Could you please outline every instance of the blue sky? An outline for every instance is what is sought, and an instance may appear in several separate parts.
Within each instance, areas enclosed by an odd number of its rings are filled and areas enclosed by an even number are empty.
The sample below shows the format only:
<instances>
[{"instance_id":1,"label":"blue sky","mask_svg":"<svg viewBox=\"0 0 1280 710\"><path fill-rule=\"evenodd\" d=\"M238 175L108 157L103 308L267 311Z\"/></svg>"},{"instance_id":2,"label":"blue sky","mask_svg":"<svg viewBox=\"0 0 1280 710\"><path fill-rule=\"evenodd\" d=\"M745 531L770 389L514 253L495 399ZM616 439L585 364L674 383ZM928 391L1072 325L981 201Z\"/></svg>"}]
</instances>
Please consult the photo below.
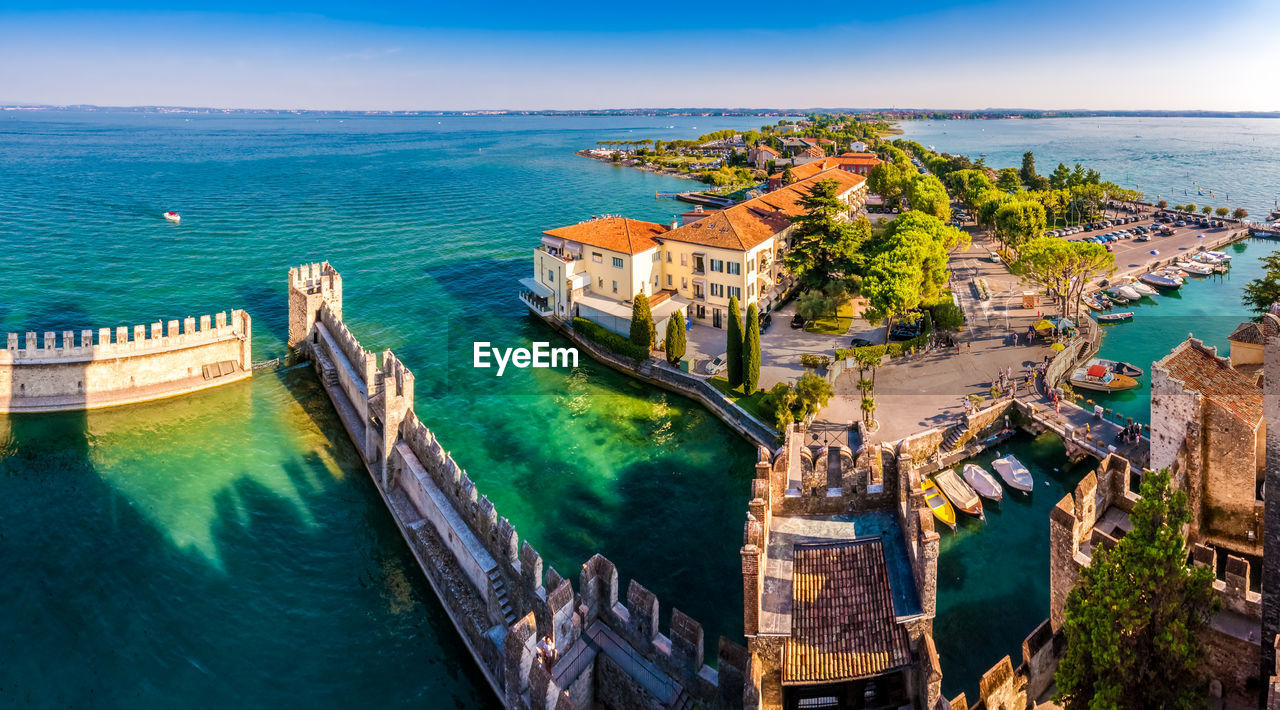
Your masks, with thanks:
<instances>
[{"instance_id":1,"label":"blue sky","mask_svg":"<svg viewBox=\"0 0 1280 710\"><path fill-rule=\"evenodd\" d=\"M338 2L283 3L230 0L221 3L79 2L0 0L0 103L25 103L339 109L550 109L654 106L1040 108L1280 110L1280 84L1270 75L1280 61L1274 30L1280 26L1280 5L1256 0L1205 2L917 2L906 5L838 2L703 4L683 6L666 4L486 2L414 3Z\"/></svg>"}]
</instances>

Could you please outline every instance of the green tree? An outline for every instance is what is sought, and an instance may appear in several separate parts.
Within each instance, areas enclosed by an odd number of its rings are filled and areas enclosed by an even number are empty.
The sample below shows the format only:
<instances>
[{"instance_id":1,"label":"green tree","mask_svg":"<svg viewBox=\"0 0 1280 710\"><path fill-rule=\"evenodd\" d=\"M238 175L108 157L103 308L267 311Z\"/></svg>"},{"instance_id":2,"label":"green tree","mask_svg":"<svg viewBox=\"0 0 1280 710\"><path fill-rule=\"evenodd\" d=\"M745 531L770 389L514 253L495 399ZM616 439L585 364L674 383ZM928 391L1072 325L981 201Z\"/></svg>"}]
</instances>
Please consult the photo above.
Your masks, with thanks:
<instances>
[{"instance_id":1,"label":"green tree","mask_svg":"<svg viewBox=\"0 0 1280 710\"><path fill-rule=\"evenodd\" d=\"M1005 192L1016 192L1021 186L1022 182L1020 174L1016 169L1010 168L1003 168L997 172L996 188Z\"/></svg>"},{"instance_id":2,"label":"green tree","mask_svg":"<svg viewBox=\"0 0 1280 710\"><path fill-rule=\"evenodd\" d=\"M1220 218L1224 218L1228 216L1230 212L1229 208L1223 207L1217 207L1215 211L1216 216Z\"/></svg>"},{"instance_id":3,"label":"green tree","mask_svg":"<svg viewBox=\"0 0 1280 710\"><path fill-rule=\"evenodd\" d=\"M1031 185L1037 176L1033 152L1028 151L1023 154L1020 172L1020 177L1023 184Z\"/></svg>"},{"instance_id":4,"label":"green tree","mask_svg":"<svg viewBox=\"0 0 1280 710\"><path fill-rule=\"evenodd\" d=\"M682 310L676 310L668 320L665 343L664 344L666 357L669 363L675 365L685 356L687 346L686 324Z\"/></svg>"},{"instance_id":5,"label":"green tree","mask_svg":"<svg viewBox=\"0 0 1280 710\"><path fill-rule=\"evenodd\" d=\"M870 224L864 217L851 222L844 218L849 207L838 198L839 184L833 180L821 180L812 186L809 191L799 202L805 211L793 219L792 246L783 257L784 265L803 287L813 290L824 289L832 281L858 273L863 262L861 247L871 234Z\"/></svg>"},{"instance_id":6,"label":"green tree","mask_svg":"<svg viewBox=\"0 0 1280 710\"><path fill-rule=\"evenodd\" d=\"M867 188L871 193L879 195L888 203L895 203L902 196L907 176L897 164L885 161L875 166L867 173Z\"/></svg>"},{"instance_id":7,"label":"green tree","mask_svg":"<svg viewBox=\"0 0 1280 710\"><path fill-rule=\"evenodd\" d=\"M801 419L811 414L815 414L828 404L834 390L824 377L818 375L811 371L806 371L798 380L796 384L796 392L797 402L801 407Z\"/></svg>"},{"instance_id":8,"label":"green tree","mask_svg":"<svg viewBox=\"0 0 1280 710\"><path fill-rule=\"evenodd\" d=\"M770 392L770 401L774 409L776 427L780 432L784 431L789 424L795 421L793 408L797 400L797 395L789 383L782 382L776 385Z\"/></svg>"},{"instance_id":9,"label":"green tree","mask_svg":"<svg viewBox=\"0 0 1280 710\"><path fill-rule=\"evenodd\" d=\"M748 306L747 315L746 332L743 347L743 394L750 394L755 392L759 379L761 353L760 347L759 315L756 303L752 303Z\"/></svg>"},{"instance_id":10,"label":"green tree","mask_svg":"<svg viewBox=\"0 0 1280 710\"><path fill-rule=\"evenodd\" d=\"M803 292L797 300L796 312L806 321L811 321L836 312L836 301L821 291L815 290Z\"/></svg>"},{"instance_id":11,"label":"green tree","mask_svg":"<svg viewBox=\"0 0 1280 710\"><path fill-rule=\"evenodd\" d=\"M732 296L729 301L728 314L726 355L727 361L727 377L730 387L737 387L743 383L743 358L742 354L743 342L743 332L738 299Z\"/></svg>"},{"instance_id":12,"label":"green tree","mask_svg":"<svg viewBox=\"0 0 1280 710\"><path fill-rule=\"evenodd\" d=\"M962 310L952 301L948 300L940 303L932 308L932 317L934 327L941 330L958 330L964 325L964 315Z\"/></svg>"},{"instance_id":13,"label":"green tree","mask_svg":"<svg viewBox=\"0 0 1280 710\"><path fill-rule=\"evenodd\" d=\"M1049 181L1052 188L1057 189L1064 189L1070 186L1071 172L1061 161L1049 177Z\"/></svg>"},{"instance_id":14,"label":"green tree","mask_svg":"<svg viewBox=\"0 0 1280 710\"><path fill-rule=\"evenodd\" d=\"M994 213L995 236L1004 245L1016 251L1024 243L1043 234L1046 226L1046 216L1044 207L1040 202L1028 199L1015 199L1000 205Z\"/></svg>"},{"instance_id":15,"label":"green tree","mask_svg":"<svg viewBox=\"0 0 1280 710\"><path fill-rule=\"evenodd\" d=\"M1213 209L1210 205L1206 205L1201 208L1201 213L1207 216L1213 213Z\"/></svg>"},{"instance_id":16,"label":"green tree","mask_svg":"<svg viewBox=\"0 0 1280 710\"><path fill-rule=\"evenodd\" d=\"M647 296L643 291L635 295L633 303L633 310L630 328L630 341L635 345L649 349L653 348L656 330Z\"/></svg>"},{"instance_id":17,"label":"green tree","mask_svg":"<svg viewBox=\"0 0 1280 710\"><path fill-rule=\"evenodd\" d=\"M1165 200L1159 200L1156 205L1159 209L1164 209L1168 207L1168 202Z\"/></svg>"},{"instance_id":18,"label":"green tree","mask_svg":"<svg viewBox=\"0 0 1280 710\"><path fill-rule=\"evenodd\" d=\"M1245 285L1242 299L1245 305L1260 316L1268 312L1274 303L1280 302L1280 251L1275 251L1261 260L1264 270L1262 276L1249 282Z\"/></svg>"},{"instance_id":19,"label":"green tree","mask_svg":"<svg viewBox=\"0 0 1280 710\"><path fill-rule=\"evenodd\" d=\"M1249 214L1247 210L1243 208L1236 208L1232 213L1232 217L1237 220L1243 220L1248 217Z\"/></svg>"},{"instance_id":20,"label":"green tree","mask_svg":"<svg viewBox=\"0 0 1280 710\"><path fill-rule=\"evenodd\" d=\"M1050 237L1040 237L1025 244L1019 251L1017 260L1010 265L1011 271L1028 281L1046 289L1055 300L1061 313L1066 316L1073 316L1078 312L1079 296L1091 280L1099 276L1111 273L1115 268L1114 254L1108 252L1102 245L1089 242L1072 242Z\"/></svg>"},{"instance_id":21,"label":"green tree","mask_svg":"<svg viewBox=\"0 0 1280 710\"><path fill-rule=\"evenodd\" d=\"M1187 567L1188 549L1182 528L1190 522L1186 492L1171 489L1168 469L1143 475L1139 499L1130 516L1131 529L1110 551L1103 546L1095 547L1091 561L1066 599L1063 629L1067 650L1055 673L1056 699L1068 710L1128 710L1187 709L1205 706L1206 678L1203 668L1204 651L1199 640L1218 604L1212 588L1213 571L1206 567Z\"/></svg>"},{"instance_id":22,"label":"green tree","mask_svg":"<svg viewBox=\"0 0 1280 710\"><path fill-rule=\"evenodd\" d=\"M784 186L788 186L794 183L796 180L793 170L790 164L784 170L781 177L781 184Z\"/></svg>"},{"instance_id":23,"label":"green tree","mask_svg":"<svg viewBox=\"0 0 1280 710\"><path fill-rule=\"evenodd\" d=\"M951 217L950 198L943 184L938 178L931 175L919 175L911 181L909 192L910 205L913 211L918 211L935 217L944 222L950 221Z\"/></svg>"},{"instance_id":24,"label":"green tree","mask_svg":"<svg viewBox=\"0 0 1280 710\"><path fill-rule=\"evenodd\" d=\"M1193 203L1188 203L1182 207L1185 212L1192 213L1196 212L1197 208L1197 205Z\"/></svg>"}]
</instances>

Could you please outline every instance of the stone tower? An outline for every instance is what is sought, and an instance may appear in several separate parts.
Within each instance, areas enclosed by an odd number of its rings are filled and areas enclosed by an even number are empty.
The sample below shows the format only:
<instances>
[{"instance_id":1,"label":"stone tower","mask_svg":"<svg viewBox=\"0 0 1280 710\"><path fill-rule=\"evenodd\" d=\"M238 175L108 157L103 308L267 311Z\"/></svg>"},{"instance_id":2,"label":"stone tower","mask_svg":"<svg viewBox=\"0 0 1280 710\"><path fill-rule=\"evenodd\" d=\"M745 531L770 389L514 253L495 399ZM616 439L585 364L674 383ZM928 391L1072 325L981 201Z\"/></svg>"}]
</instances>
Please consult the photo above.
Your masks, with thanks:
<instances>
[{"instance_id":1,"label":"stone tower","mask_svg":"<svg viewBox=\"0 0 1280 710\"><path fill-rule=\"evenodd\" d=\"M327 304L335 320L342 320L342 278L328 261L290 268L288 298L289 310L288 345L292 350L308 338L317 319L321 305Z\"/></svg>"},{"instance_id":2,"label":"stone tower","mask_svg":"<svg viewBox=\"0 0 1280 710\"><path fill-rule=\"evenodd\" d=\"M385 491L390 489L387 461L399 438L401 425L413 408L414 396L414 376L394 355L389 349L382 354L382 368L374 374L374 384L368 404L368 418L365 429L365 450L370 467L376 474Z\"/></svg>"},{"instance_id":3,"label":"stone tower","mask_svg":"<svg viewBox=\"0 0 1280 710\"><path fill-rule=\"evenodd\" d=\"M1275 640L1280 628L1280 336L1273 335L1264 338L1264 361L1263 392L1266 445L1264 503L1263 566L1261 581L1262 607L1261 678L1266 679L1277 673ZM1268 313L1264 318L1273 319L1280 325L1280 319Z\"/></svg>"}]
</instances>

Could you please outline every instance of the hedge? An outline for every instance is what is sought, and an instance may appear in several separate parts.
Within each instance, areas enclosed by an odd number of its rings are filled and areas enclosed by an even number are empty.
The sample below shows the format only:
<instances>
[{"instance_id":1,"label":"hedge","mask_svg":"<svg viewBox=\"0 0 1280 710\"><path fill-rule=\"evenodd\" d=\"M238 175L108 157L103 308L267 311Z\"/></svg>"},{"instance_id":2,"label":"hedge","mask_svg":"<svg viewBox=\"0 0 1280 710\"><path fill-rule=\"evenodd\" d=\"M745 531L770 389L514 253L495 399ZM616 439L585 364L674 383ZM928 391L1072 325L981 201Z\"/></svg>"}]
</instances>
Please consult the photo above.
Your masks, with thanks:
<instances>
[{"instance_id":1,"label":"hedge","mask_svg":"<svg viewBox=\"0 0 1280 710\"><path fill-rule=\"evenodd\" d=\"M886 345L874 345L858 348L840 349L836 350L835 357L837 361L852 357L859 352L872 352L877 358L887 354L892 358L900 357L913 348L920 349L926 345L933 331L932 319L929 312L925 311L923 315L924 323L920 335L905 341L891 342Z\"/></svg>"},{"instance_id":2,"label":"hedge","mask_svg":"<svg viewBox=\"0 0 1280 710\"><path fill-rule=\"evenodd\" d=\"M647 348L634 344L627 337L619 335L608 330L591 320L579 317L575 317L573 321L574 330L588 339L614 352L638 361L644 361L650 358L650 354Z\"/></svg>"}]
</instances>

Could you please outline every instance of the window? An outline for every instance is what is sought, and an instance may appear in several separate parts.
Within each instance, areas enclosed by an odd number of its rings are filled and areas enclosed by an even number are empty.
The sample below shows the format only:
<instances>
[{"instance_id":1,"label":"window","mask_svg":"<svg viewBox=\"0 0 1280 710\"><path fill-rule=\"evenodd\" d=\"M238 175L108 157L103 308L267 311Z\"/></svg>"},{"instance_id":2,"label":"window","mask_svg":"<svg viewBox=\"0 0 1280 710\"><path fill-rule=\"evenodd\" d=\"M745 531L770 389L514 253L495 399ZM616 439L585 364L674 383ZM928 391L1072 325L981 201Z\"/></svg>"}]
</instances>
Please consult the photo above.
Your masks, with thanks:
<instances>
[{"instance_id":1,"label":"window","mask_svg":"<svg viewBox=\"0 0 1280 710\"><path fill-rule=\"evenodd\" d=\"M666 254L666 259L667 263L672 263L672 259L671 252L668 251Z\"/></svg>"},{"instance_id":2,"label":"window","mask_svg":"<svg viewBox=\"0 0 1280 710\"><path fill-rule=\"evenodd\" d=\"M599 278L598 281L598 288L603 289L603 278Z\"/></svg>"},{"instance_id":3,"label":"window","mask_svg":"<svg viewBox=\"0 0 1280 710\"><path fill-rule=\"evenodd\" d=\"M733 286L728 286L728 293L729 297L741 299L741 288Z\"/></svg>"},{"instance_id":4,"label":"window","mask_svg":"<svg viewBox=\"0 0 1280 710\"><path fill-rule=\"evenodd\" d=\"M601 253L597 252L592 252L592 258L593 262L598 263L602 263L603 258Z\"/></svg>"},{"instance_id":5,"label":"window","mask_svg":"<svg viewBox=\"0 0 1280 710\"><path fill-rule=\"evenodd\" d=\"M703 256L699 255L694 255L693 264L693 270L695 274L701 274L705 273L704 260Z\"/></svg>"},{"instance_id":6,"label":"window","mask_svg":"<svg viewBox=\"0 0 1280 710\"><path fill-rule=\"evenodd\" d=\"M661 253L655 250L652 256L652 263L656 263L660 262L661 258Z\"/></svg>"},{"instance_id":7,"label":"window","mask_svg":"<svg viewBox=\"0 0 1280 710\"><path fill-rule=\"evenodd\" d=\"M683 277L682 276L681 284L680 288L682 289L680 290L686 290L688 289L688 285L687 278Z\"/></svg>"},{"instance_id":8,"label":"window","mask_svg":"<svg viewBox=\"0 0 1280 710\"><path fill-rule=\"evenodd\" d=\"M554 271L550 269L548 271L548 275L547 279L548 283L555 283Z\"/></svg>"},{"instance_id":9,"label":"window","mask_svg":"<svg viewBox=\"0 0 1280 710\"><path fill-rule=\"evenodd\" d=\"M712 259L710 261L710 271L722 273L724 272L724 260Z\"/></svg>"},{"instance_id":10,"label":"window","mask_svg":"<svg viewBox=\"0 0 1280 710\"><path fill-rule=\"evenodd\" d=\"M653 279L653 286L655 290L656 290L659 285L659 277L658 275L654 275L652 281Z\"/></svg>"},{"instance_id":11,"label":"window","mask_svg":"<svg viewBox=\"0 0 1280 710\"><path fill-rule=\"evenodd\" d=\"M733 275L740 275L741 271L741 264L737 262L731 262L727 264L727 273Z\"/></svg>"},{"instance_id":12,"label":"window","mask_svg":"<svg viewBox=\"0 0 1280 710\"><path fill-rule=\"evenodd\" d=\"M672 275L668 274L666 278L667 286L670 287L673 285L673 279Z\"/></svg>"},{"instance_id":13,"label":"window","mask_svg":"<svg viewBox=\"0 0 1280 710\"><path fill-rule=\"evenodd\" d=\"M754 285L749 283L747 291L748 298L754 298Z\"/></svg>"},{"instance_id":14,"label":"window","mask_svg":"<svg viewBox=\"0 0 1280 710\"><path fill-rule=\"evenodd\" d=\"M612 264L614 268L623 268L623 259L619 257L612 257Z\"/></svg>"},{"instance_id":15,"label":"window","mask_svg":"<svg viewBox=\"0 0 1280 710\"><path fill-rule=\"evenodd\" d=\"M680 263L683 267L688 265L688 255L683 253L681 255Z\"/></svg>"},{"instance_id":16,"label":"window","mask_svg":"<svg viewBox=\"0 0 1280 710\"><path fill-rule=\"evenodd\" d=\"M750 273L755 271L755 261L756 260L752 259L747 261L747 272Z\"/></svg>"},{"instance_id":17,"label":"window","mask_svg":"<svg viewBox=\"0 0 1280 710\"><path fill-rule=\"evenodd\" d=\"M618 292L618 283L616 280L612 281L612 292L615 294L619 293Z\"/></svg>"},{"instance_id":18,"label":"window","mask_svg":"<svg viewBox=\"0 0 1280 710\"><path fill-rule=\"evenodd\" d=\"M702 285L698 283L694 283L693 288L693 293L695 298L701 299L705 298L703 291Z\"/></svg>"},{"instance_id":19,"label":"window","mask_svg":"<svg viewBox=\"0 0 1280 710\"><path fill-rule=\"evenodd\" d=\"M716 297L724 297L724 287L722 284L712 283L710 285L710 292L711 296Z\"/></svg>"}]
</instances>

